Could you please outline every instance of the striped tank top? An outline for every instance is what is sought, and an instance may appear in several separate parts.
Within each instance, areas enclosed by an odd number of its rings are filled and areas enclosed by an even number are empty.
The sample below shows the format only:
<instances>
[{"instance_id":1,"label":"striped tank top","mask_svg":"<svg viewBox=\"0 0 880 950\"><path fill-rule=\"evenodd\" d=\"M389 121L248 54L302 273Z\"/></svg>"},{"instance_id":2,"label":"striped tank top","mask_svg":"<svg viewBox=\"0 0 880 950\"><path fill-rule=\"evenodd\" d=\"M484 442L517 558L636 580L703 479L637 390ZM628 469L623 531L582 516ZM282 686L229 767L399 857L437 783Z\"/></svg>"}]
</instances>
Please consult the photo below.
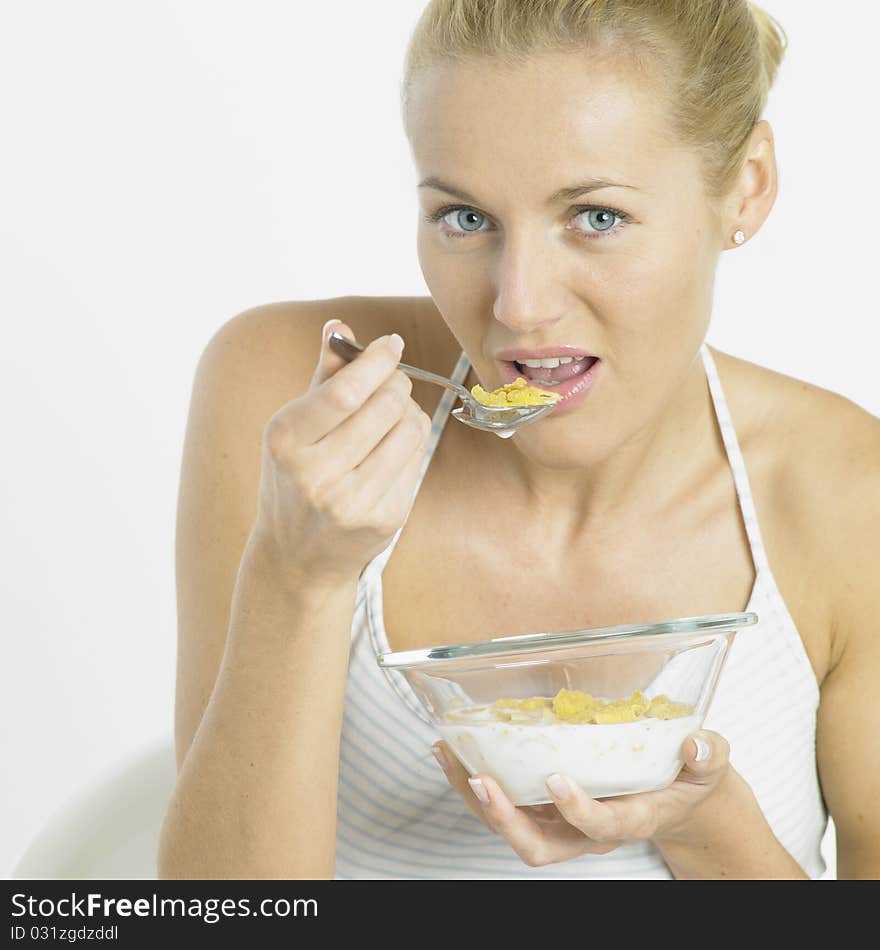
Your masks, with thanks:
<instances>
[{"instance_id":1,"label":"striped tank top","mask_svg":"<svg viewBox=\"0 0 880 950\"><path fill-rule=\"evenodd\" d=\"M430 750L440 737L401 673L377 666L376 654L389 651L383 618L382 572L406 523L385 549L371 561L358 583L340 749L335 867L335 879L668 879L673 876L653 841L630 842L605 855L587 855L535 869L524 864L501 836L493 834L473 815L447 781ZM815 727L820 691L805 648L775 582L764 549L745 466L713 359L705 343L701 351L716 415L732 472L756 574L746 611L756 612L759 622L736 633L703 728L719 732L730 744L730 762L750 785L774 834L810 878L818 879L827 868L820 847L828 818L818 779L815 750ZM446 390L434 414L429 446L413 497L413 503L457 396ZM451 376L457 383L465 380L471 364L463 351Z\"/></svg>"}]
</instances>

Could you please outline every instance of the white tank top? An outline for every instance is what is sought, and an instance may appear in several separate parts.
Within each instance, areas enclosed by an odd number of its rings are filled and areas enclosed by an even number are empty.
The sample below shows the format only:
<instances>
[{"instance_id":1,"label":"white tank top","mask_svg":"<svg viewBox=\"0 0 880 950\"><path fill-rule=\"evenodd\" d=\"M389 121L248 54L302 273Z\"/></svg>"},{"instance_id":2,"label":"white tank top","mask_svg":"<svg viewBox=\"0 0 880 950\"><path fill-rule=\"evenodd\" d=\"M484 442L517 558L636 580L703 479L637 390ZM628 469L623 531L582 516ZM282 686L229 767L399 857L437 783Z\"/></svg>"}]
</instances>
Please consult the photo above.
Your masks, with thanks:
<instances>
[{"instance_id":1,"label":"white tank top","mask_svg":"<svg viewBox=\"0 0 880 950\"><path fill-rule=\"evenodd\" d=\"M605 855L589 855L535 869L524 864L502 838L492 833L471 813L447 781L431 752L431 745L440 738L402 674L378 667L375 655L390 650L383 625L382 572L406 523L386 548L370 562L358 585L340 748L335 879L670 879L672 874L652 841L630 842ZM744 463L712 356L704 343L701 350L717 418L734 479L756 573L749 602L741 609L758 614L758 624L737 631L704 726L729 740L731 763L750 785L774 834L811 879L818 879L827 868L819 848L828 821L815 762L815 729L820 690L804 646L775 582L764 549ZM414 494L414 500L456 397L447 390L436 409L428 449ZM463 351L451 377L461 384L471 364Z\"/></svg>"}]
</instances>

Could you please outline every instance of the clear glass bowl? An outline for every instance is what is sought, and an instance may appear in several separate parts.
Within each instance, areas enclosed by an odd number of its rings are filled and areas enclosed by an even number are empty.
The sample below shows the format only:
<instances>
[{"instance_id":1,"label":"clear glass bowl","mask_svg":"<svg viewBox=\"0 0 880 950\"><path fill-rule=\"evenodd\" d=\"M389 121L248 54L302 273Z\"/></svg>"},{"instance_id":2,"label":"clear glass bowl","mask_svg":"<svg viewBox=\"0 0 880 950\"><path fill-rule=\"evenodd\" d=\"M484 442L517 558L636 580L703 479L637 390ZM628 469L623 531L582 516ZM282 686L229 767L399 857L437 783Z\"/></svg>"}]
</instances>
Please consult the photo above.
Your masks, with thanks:
<instances>
[{"instance_id":1,"label":"clear glass bowl","mask_svg":"<svg viewBox=\"0 0 880 950\"><path fill-rule=\"evenodd\" d=\"M663 622L515 636L425 649L379 654L379 667L403 673L439 732L471 775L482 773L494 778L516 806L552 803L544 781L554 771L569 774L591 797L600 798L653 790L669 786L683 766L682 745L688 735L701 728L736 631L759 620L752 612L675 619Z\"/></svg>"}]
</instances>

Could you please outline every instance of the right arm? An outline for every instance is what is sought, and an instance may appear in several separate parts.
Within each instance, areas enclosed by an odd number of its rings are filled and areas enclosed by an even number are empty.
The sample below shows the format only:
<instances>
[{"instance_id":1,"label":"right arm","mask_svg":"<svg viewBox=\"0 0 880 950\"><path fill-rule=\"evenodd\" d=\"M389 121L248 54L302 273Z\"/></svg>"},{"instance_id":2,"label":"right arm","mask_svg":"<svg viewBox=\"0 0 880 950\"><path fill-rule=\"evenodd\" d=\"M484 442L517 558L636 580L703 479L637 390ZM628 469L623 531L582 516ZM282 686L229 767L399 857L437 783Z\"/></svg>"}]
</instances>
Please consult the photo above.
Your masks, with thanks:
<instances>
[{"instance_id":1,"label":"right arm","mask_svg":"<svg viewBox=\"0 0 880 950\"><path fill-rule=\"evenodd\" d=\"M227 641L216 683L180 771L162 827L158 859L159 878L244 879L313 879L333 876L339 746L351 627L358 578L324 580L316 575L293 575L250 542L241 562L232 601Z\"/></svg>"},{"instance_id":2,"label":"right arm","mask_svg":"<svg viewBox=\"0 0 880 950\"><path fill-rule=\"evenodd\" d=\"M277 312L245 314L225 326L208 345L197 369L182 465L177 540L179 636L176 723L178 775L161 830L158 857L159 878L319 878L333 875L339 746L352 621L359 571L391 539L405 516L426 447L430 420L410 398L411 384L384 343L377 342L350 365L320 344L320 326L329 314L308 302L279 322ZM344 323L333 328L353 338L353 331ZM315 348L322 354L312 374Z\"/></svg>"}]
</instances>

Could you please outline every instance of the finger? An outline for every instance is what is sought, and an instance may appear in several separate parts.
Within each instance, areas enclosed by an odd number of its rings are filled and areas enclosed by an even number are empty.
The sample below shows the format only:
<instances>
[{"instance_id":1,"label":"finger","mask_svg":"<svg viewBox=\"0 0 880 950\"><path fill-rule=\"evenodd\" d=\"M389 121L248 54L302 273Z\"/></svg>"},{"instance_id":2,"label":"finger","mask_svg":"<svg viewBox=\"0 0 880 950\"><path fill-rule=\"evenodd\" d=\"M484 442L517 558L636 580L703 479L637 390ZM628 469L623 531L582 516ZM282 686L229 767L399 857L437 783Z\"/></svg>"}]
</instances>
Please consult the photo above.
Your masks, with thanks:
<instances>
[{"instance_id":1,"label":"finger","mask_svg":"<svg viewBox=\"0 0 880 950\"><path fill-rule=\"evenodd\" d=\"M710 730L700 730L687 738L682 746L682 754L684 758L684 765L676 780L699 785L713 785L722 777L729 764L730 745L723 736Z\"/></svg>"},{"instance_id":2,"label":"finger","mask_svg":"<svg viewBox=\"0 0 880 950\"><path fill-rule=\"evenodd\" d=\"M299 443L313 445L358 411L370 398L397 370L401 357L390 346L390 335L380 337L370 342L355 360L348 362L328 348L329 332L341 332L345 324L335 324L326 328L320 363L313 375L313 380L307 392L298 399L305 411L299 413L297 434ZM389 421L389 427L400 417L399 402L396 414ZM401 373L401 385L410 385L406 376Z\"/></svg>"},{"instance_id":3,"label":"finger","mask_svg":"<svg viewBox=\"0 0 880 950\"><path fill-rule=\"evenodd\" d=\"M436 743L435 748L441 745L449 764L445 770L450 783L460 794L468 808L492 831L505 839L514 851L527 866L539 866L576 857L592 849L592 843L587 841L581 833L570 825L562 823L552 827L532 816L529 809L516 807L491 775L479 774L472 777L445 743Z\"/></svg>"},{"instance_id":4,"label":"finger","mask_svg":"<svg viewBox=\"0 0 880 950\"><path fill-rule=\"evenodd\" d=\"M435 744L434 748L440 748L448 763L445 769L447 779L460 795L471 812L477 816L489 830L507 837L501 830L502 825L509 830L512 825L520 840L525 839L526 843L530 843L533 836L540 833L540 829L534 820L519 812L495 781L483 774L472 776L445 742Z\"/></svg>"},{"instance_id":5,"label":"finger","mask_svg":"<svg viewBox=\"0 0 880 950\"><path fill-rule=\"evenodd\" d=\"M431 419L411 397L412 381L404 373L398 371L371 396L361 410L344 421L331 435L314 446L316 457L324 455L329 466L337 462L347 473L356 469L359 478L372 479L381 475L385 487L395 477L404 461L427 434Z\"/></svg>"},{"instance_id":6,"label":"finger","mask_svg":"<svg viewBox=\"0 0 880 950\"><path fill-rule=\"evenodd\" d=\"M624 801L618 798L599 800L591 798L570 776L557 773L549 777L546 784L560 813L571 825L597 845L595 853L605 853L617 847L625 840L646 838L653 834L657 824L656 809L652 800L646 796L633 795Z\"/></svg>"},{"instance_id":7,"label":"finger","mask_svg":"<svg viewBox=\"0 0 880 950\"><path fill-rule=\"evenodd\" d=\"M417 479L429 445L431 429L431 418L421 410L415 410L410 417L418 431L394 428L352 474L360 478L360 484L366 493L362 500L362 506L374 511L379 520L386 523L401 521L415 499L414 492ZM390 477L380 477L381 472L391 473ZM400 458L406 459L401 466Z\"/></svg>"},{"instance_id":8,"label":"finger","mask_svg":"<svg viewBox=\"0 0 880 950\"><path fill-rule=\"evenodd\" d=\"M470 811L489 829L485 815L468 782L470 774L451 749L445 742L439 741L432 746L432 751L440 764L450 784L458 793Z\"/></svg>"},{"instance_id":9,"label":"finger","mask_svg":"<svg viewBox=\"0 0 880 950\"><path fill-rule=\"evenodd\" d=\"M357 343L354 333L348 325L338 318L332 318L323 325L321 347L318 359L309 388L316 387L333 375L346 364L346 360L330 348L328 343L331 333L338 333Z\"/></svg>"},{"instance_id":10,"label":"finger","mask_svg":"<svg viewBox=\"0 0 880 950\"><path fill-rule=\"evenodd\" d=\"M540 824L546 824L557 825L564 821L559 811L553 803L545 803L545 804L525 806L516 806L523 810L531 817Z\"/></svg>"},{"instance_id":11,"label":"finger","mask_svg":"<svg viewBox=\"0 0 880 950\"><path fill-rule=\"evenodd\" d=\"M536 867L567 860L580 856L587 852L604 853L603 846L591 841L576 827L566 820L553 823L537 820L528 809L515 806L501 787L491 776L481 774L474 777L470 782L479 782L489 799L488 803L481 803L487 823L491 829L504 838L526 865Z\"/></svg>"},{"instance_id":12,"label":"finger","mask_svg":"<svg viewBox=\"0 0 880 950\"><path fill-rule=\"evenodd\" d=\"M402 390L391 382L380 389L363 410L347 420L332 433L313 446L308 447L308 461L310 470L320 474L321 479L332 487L324 498L329 501L338 500L343 509L370 512L376 524L396 522L414 500L415 481L429 442L431 420L409 396L409 384ZM397 393L371 414L370 407L379 394L386 395L392 387Z\"/></svg>"}]
</instances>

